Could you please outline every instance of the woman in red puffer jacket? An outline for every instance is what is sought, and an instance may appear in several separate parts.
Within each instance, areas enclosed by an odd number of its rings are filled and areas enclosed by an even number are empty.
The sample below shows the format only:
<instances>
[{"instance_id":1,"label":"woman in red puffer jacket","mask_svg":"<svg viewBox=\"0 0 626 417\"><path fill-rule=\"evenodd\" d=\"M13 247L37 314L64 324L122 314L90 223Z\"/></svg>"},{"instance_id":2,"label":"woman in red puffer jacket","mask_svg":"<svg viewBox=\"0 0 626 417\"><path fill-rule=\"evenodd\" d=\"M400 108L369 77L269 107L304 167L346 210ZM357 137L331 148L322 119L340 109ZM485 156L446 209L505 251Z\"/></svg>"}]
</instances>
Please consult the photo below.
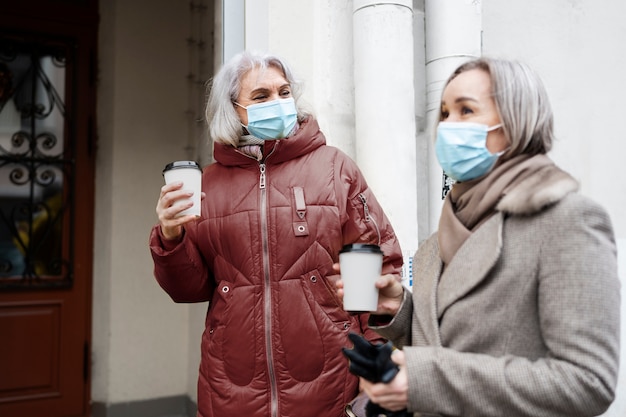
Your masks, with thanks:
<instances>
[{"instance_id":1,"label":"woman in red puffer jacket","mask_svg":"<svg viewBox=\"0 0 626 417\"><path fill-rule=\"evenodd\" d=\"M214 142L214 162L203 169L201 216L175 216L191 204L172 205L175 201L190 197L179 182L162 187L156 210L160 221L149 236L157 281L176 303L210 301L202 341L198 394L198 417L244 416L249 417L339 417L344 415L344 407L358 394L358 378L350 374L341 349L350 345L347 335L351 331L363 334L372 341L380 340L378 335L367 328L368 313L352 314L345 312L335 294L334 283L338 278L331 269L343 245L356 242L378 244L384 252L383 274L395 274L399 280L402 263L401 250L391 225L355 163L337 148L328 146L316 120L297 106L298 85L285 62L274 56L254 55L246 52L235 57L223 67L214 79L207 108L209 130Z\"/></svg>"}]
</instances>

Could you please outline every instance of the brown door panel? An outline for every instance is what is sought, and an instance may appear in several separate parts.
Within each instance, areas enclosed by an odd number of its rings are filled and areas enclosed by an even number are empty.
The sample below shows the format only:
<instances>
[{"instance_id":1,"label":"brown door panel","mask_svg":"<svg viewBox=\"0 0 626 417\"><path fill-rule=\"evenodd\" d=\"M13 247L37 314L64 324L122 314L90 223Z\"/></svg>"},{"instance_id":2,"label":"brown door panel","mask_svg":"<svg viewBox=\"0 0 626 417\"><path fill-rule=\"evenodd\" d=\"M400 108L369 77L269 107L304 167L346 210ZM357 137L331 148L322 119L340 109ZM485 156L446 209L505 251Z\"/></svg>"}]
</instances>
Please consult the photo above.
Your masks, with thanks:
<instances>
[{"instance_id":1,"label":"brown door panel","mask_svg":"<svg viewBox=\"0 0 626 417\"><path fill-rule=\"evenodd\" d=\"M98 7L96 0L56 1L27 0L18 2L4 2L0 16L0 417L88 417L90 413L90 361L94 199L96 58Z\"/></svg>"}]
</instances>

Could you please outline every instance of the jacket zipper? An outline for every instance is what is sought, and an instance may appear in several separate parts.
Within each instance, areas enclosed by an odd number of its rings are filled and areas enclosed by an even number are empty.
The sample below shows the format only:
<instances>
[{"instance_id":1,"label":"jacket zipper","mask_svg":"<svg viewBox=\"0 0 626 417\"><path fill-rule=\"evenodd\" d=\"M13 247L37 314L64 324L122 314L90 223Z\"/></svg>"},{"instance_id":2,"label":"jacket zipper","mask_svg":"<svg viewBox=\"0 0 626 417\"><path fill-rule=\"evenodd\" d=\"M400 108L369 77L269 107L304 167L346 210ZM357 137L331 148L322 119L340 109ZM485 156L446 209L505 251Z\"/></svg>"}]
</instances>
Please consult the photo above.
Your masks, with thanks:
<instances>
[{"instance_id":1,"label":"jacket zipper","mask_svg":"<svg viewBox=\"0 0 626 417\"><path fill-rule=\"evenodd\" d=\"M381 236L379 228L375 220L370 214L369 209L366 198L363 193L359 193L358 196L361 201L363 205L364 215L364 219L366 223L370 222L371 221L374 226L375 227L378 238L378 240L377 244L380 245L381 241Z\"/></svg>"},{"instance_id":2,"label":"jacket zipper","mask_svg":"<svg viewBox=\"0 0 626 417\"><path fill-rule=\"evenodd\" d=\"M278 411L277 388L273 358L272 331L272 306L271 285L269 263L270 265L269 253L267 211L266 178L266 167L265 163L259 163L260 175L259 179L260 197L260 214L262 238L263 260L264 286L264 310L266 357L270 382L271 396L271 417L278 417Z\"/></svg>"}]
</instances>

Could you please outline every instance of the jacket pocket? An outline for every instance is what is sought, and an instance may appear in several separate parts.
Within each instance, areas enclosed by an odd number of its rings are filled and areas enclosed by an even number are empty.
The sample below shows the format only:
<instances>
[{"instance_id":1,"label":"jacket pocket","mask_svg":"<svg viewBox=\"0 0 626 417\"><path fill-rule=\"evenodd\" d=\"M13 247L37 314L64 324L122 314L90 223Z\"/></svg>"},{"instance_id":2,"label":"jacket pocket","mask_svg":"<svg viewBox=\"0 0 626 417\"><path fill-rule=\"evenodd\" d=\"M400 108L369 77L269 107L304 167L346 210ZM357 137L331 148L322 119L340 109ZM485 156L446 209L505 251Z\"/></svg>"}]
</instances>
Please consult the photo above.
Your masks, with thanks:
<instances>
[{"instance_id":1,"label":"jacket pocket","mask_svg":"<svg viewBox=\"0 0 626 417\"><path fill-rule=\"evenodd\" d=\"M339 274L326 277L321 274L317 269L301 276L301 282L305 288L305 292L309 293L312 302L317 305L330 321L344 327L343 323L351 321L349 313L344 310L336 294L336 289L334 282L340 278Z\"/></svg>"},{"instance_id":2,"label":"jacket pocket","mask_svg":"<svg viewBox=\"0 0 626 417\"><path fill-rule=\"evenodd\" d=\"M258 325L255 312L259 304L259 296L255 292L255 286L246 286L236 287L232 282L220 280L211 303L206 331L210 340L209 356L208 361L214 362L214 366L223 367L222 371L232 383L241 386L249 384L256 372L255 353L258 349L256 331Z\"/></svg>"}]
</instances>

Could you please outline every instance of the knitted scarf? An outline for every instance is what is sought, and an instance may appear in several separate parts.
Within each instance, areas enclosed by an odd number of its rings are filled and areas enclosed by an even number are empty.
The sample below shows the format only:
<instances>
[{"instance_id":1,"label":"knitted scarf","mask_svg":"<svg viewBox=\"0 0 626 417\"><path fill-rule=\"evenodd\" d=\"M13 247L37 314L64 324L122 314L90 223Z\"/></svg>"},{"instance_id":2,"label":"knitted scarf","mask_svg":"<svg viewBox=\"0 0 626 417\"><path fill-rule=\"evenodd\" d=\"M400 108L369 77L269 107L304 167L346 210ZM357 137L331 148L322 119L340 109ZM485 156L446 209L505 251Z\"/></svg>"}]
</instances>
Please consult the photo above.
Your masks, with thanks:
<instances>
[{"instance_id":1,"label":"knitted scarf","mask_svg":"<svg viewBox=\"0 0 626 417\"><path fill-rule=\"evenodd\" d=\"M240 138L239 142L237 146L238 150L245 154L254 158L255 160L260 161L263 159L263 145L265 144L265 140L256 137L249 134L244 127L244 132ZM297 123L285 139L289 138L295 134L299 128L299 123Z\"/></svg>"},{"instance_id":2,"label":"knitted scarf","mask_svg":"<svg viewBox=\"0 0 626 417\"><path fill-rule=\"evenodd\" d=\"M449 264L457 251L472 233L496 212L496 207L501 198L523 181L528 178L539 174L553 176L563 173L547 156L542 154L533 156L522 154L496 165L494 169L487 175L478 179L465 182L455 183L445 199L439 223L438 237L440 256L445 265ZM539 182L538 189L542 186Z\"/></svg>"},{"instance_id":3,"label":"knitted scarf","mask_svg":"<svg viewBox=\"0 0 626 417\"><path fill-rule=\"evenodd\" d=\"M237 148L243 153L252 157L257 161L261 161L263 157L262 149L265 141L262 139L257 138L251 135L247 135L243 134L240 138Z\"/></svg>"}]
</instances>

